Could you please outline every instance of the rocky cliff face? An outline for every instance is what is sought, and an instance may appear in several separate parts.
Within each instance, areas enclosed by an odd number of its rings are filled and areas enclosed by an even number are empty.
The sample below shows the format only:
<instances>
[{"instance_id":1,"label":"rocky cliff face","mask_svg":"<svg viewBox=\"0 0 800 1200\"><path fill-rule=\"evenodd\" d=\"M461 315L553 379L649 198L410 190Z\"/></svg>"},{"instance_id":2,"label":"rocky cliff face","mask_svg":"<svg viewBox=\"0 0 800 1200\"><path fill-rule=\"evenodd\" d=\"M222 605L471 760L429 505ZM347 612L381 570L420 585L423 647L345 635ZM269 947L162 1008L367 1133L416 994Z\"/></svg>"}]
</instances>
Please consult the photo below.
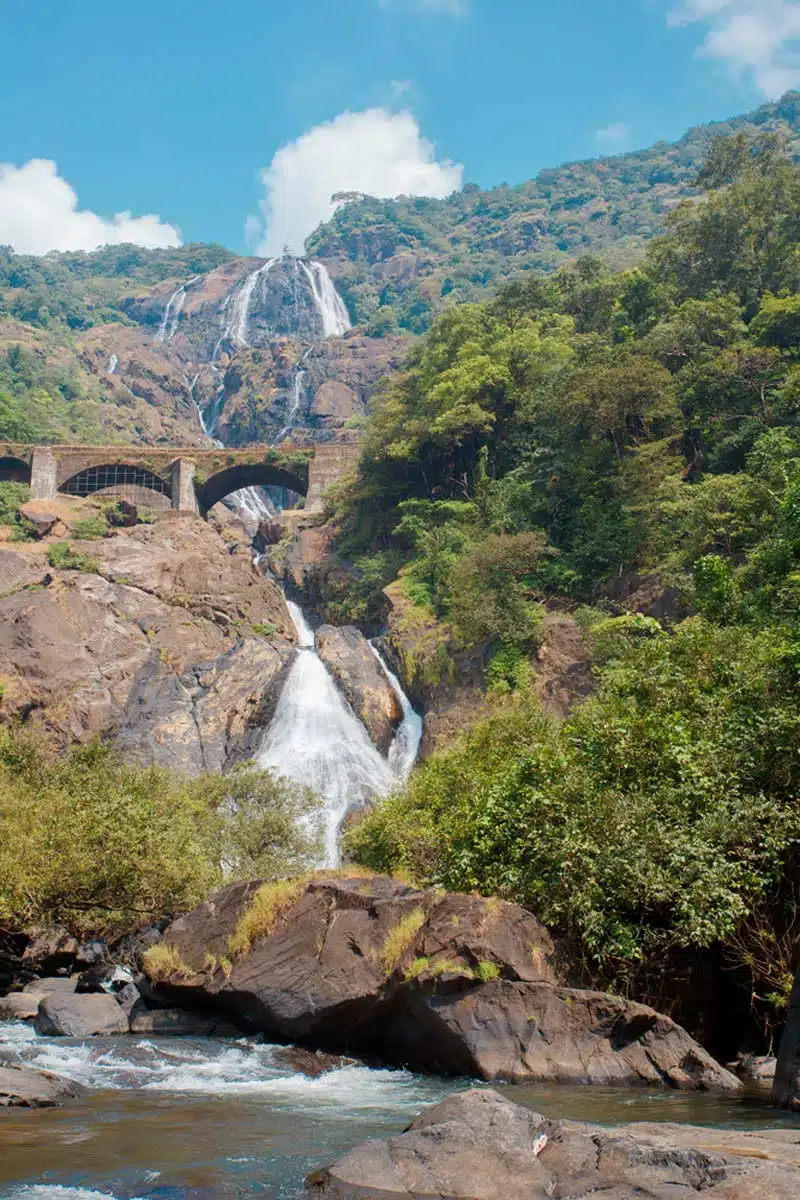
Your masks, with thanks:
<instances>
[{"instance_id":1,"label":"rocky cliff face","mask_svg":"<svg viewBox=\"0 0 800 1200\"><path fill-rule=\"evenodd\" d=\"M84 570L55 570L47 564L47 543L0 549L7 589L0 597L0 721L22 721L47 728L62 744L99 735L118 744L130 760L160 764L195 774L203 769L220 770L252 752L275 705L294 652L295 633L278 586L257 573L246 550L235 551L206 522L164 515L154 526L140 526L97 541L71 543L85 558Z\"/></svg>"}]
</instances>

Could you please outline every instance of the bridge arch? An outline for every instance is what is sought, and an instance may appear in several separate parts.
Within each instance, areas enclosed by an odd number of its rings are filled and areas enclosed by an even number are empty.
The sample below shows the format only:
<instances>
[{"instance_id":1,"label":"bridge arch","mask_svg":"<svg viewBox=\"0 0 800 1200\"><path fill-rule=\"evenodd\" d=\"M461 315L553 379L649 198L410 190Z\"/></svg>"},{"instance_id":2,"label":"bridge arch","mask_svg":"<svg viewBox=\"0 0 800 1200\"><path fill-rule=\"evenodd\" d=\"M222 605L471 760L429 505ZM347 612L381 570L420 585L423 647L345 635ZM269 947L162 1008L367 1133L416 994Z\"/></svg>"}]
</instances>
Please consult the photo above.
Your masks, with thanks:
<instances>
[{"instance_id":1,"label":"bridge arch","mask_svg":"<svg viewBox=\"0 0 800 1200\"><path fill-rule=\"evenodd\" d=\"M65 494L84 497L98 494L113 495L155 507L170 507L172 495L172 484L143 466L127 463L112 463L91 464L69 476L58 485L58 492Z\"/></svg>"},{"instance_id":2,"label":"bridge arch","mask_svg":"<svg viewBox=\"0 0 800 1200\"><path fill-rule=\"evenodd\" d=\"M308 491L308 480L301 475L265 462L235 465L215 473L202 485L196 485L199 506L202 513L206 513L216 504L234 492L251 487L276 486L305 496Z\"/></svg>"},{"instance_id":3,"label":"bridge arch","mask_svg":"<svg viewBox=\"0 0 800 1200\"><path fill-rule=\"evenodd\" d=\"M31 480L31 465L24 460L10 455L0 456L0 482L16 482L30 484Z\"/></svg>"}]
</instances>

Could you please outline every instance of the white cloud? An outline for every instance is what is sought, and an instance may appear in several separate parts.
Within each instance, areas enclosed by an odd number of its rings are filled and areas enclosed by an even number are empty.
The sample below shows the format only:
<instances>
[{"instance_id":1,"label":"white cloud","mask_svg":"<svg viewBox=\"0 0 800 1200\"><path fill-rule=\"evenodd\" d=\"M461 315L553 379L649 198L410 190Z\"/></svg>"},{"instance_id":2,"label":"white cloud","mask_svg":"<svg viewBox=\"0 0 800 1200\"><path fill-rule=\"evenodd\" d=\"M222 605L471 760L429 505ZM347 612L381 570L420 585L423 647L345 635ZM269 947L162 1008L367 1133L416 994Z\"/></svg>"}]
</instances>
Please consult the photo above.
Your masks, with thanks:
<instances>
[{"instance_id":1,"label":"white cloud","mask_svg":"<svg viewBox=\"0 0 800 1200\"><path fill-rule=\"evenodd\" d=\"M461 188L464 168L449 161L437 162L433 145L423 137L412 113L393 114L379 107L357 113L345 112L279 149L269 166L259 173L265 192L260 204L261 218L248 218L245 234L261 255L278 255L287 244L295 253L302 253L305 239L321 222L330 218L336 208L331 198L337 192L355 191L383 198L410 195L442 198Z\"/></svg>"},{"instance_id":2,"label":"white cloud","mask_svg":"<svg viewBox=\"0 0 800 1200\"><path fill-rule=\"evenodd\" d=\"M596 131L595 140L601 149L612 153L622 150L630 144L630 126L623 122L616 122Z\"/></svg>"},{"instance_id":3,"label":"white cloud","mask_svg":"<svg viewBox=\"0 0 800 1200\"><path fill-rule=\"evenodd\" d=\"M702 22L707 26L705 37L697 55L723 62L736 74L752 78L760 89L773 98L800 83L800 5L794 0L685 0L682 4L670 10L667 21L673 26Z\"/></svg>"},{"instance_id":4,"label":"white cloud","mask_svg":"<svg viewBox=\"0 0 800 1200\"><path fill-rule=\"evenodd\" d=\"M179 231L153 214L134 218L130 212L122 212L107 220L88 210L79 210L77 194L59 174L54 161L33 158L21 167L0 163L0 244L10 245L19 253L42 254L52 250L90 250L106 244L133 243L151 248L179 246L182 241Z\"/></svg>"}]
</instances>

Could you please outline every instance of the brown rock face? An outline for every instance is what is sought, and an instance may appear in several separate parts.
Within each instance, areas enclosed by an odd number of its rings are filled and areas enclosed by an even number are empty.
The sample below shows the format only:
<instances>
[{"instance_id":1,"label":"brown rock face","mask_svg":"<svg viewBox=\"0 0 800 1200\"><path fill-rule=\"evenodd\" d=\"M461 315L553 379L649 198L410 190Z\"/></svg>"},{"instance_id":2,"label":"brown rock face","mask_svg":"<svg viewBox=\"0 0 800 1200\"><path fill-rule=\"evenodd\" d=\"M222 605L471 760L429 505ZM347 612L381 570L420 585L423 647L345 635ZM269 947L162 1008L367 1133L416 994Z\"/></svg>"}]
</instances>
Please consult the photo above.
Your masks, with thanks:
<instances>
[{"instance_id":1,"label":"brown rock face","mask_svg":"<svg viewBox=\"0 0 800 1200\"><path fill-rule=\"evenodd\" d=\"M0 1107L25 1107L32 1108L57 1106L69 1100L85 1096L87 1092L85 1088L71 1080L46 1072L6 1064L0 1066Z\"/></svg>"},{"instance_id":2,"label":"brown rock face","mask_svg":"<svg viewBox=\"0 0 800 1200\"><path fill-rule=\"evenodd\" d=\"M417 1118L405 1133L387 1140L364 1142L327 1169L316 1172L306 1180L309 1194L329 1200L365 1200L366 1196L411 1200L415 1197L446 1197L450 1200L542 1200L556 1196L576 1200L601 1195L609 1200L667 1200L709 1195L717 1200L788 1200L800 1190L800 1155L795 1134L788 1130L744 1133L666 1124L646 1124L609 1128L568 1121L549 1121L545 1116L513 1104L495 1092L476 1090L454 1095Z\"/></svg>"},{"instance_id":3,"label":"brown rock face","mask_svg":"<svg viewBox=\"0 0 800 1200\"><path fill-rule=\"evenodd\" d=\"M252 752L275 703L293 655L294 632L279 588L256 572L248 558L230 554L224 541L204 521L166 517L151 525L78 546L98 562L97 572L49 571L37 578L50 580L45 587L23 584L0 599L0 676L5 687L0 720L21 718L44 725L64 743L104 734L117 742L130 757L192 772L220 768ZM279 632L266 638L256 631L273 625Z\"/></svg>"},{"instance_id":4,"label":"brown rock face","mask_svg":"<svg viewBox=\"0 0 800 1200\"><path fill-rule=\"evenodd\" d=\"M790 999L786 1022L779 1048L778 1059L772 1093L773 1102L782 1107L790 1108L800 1111L800 971L798 971Z\"/></svg>"},{"instance_id":5,"label":"brown rock face","mask_svg":"<svg viewBox=\"0 0 800 1200\"><path fill-rule=\"evenodd\" d=\"M720 1066L674 1022L649 1008L608 995L560 987L552 961L554 947L546 930L525 910L502 901L418 891L388 877L299 879L294 886L237 884L223 890L169 928L164 941L178 956L183 969L158 980L162 997L167 1003L215 1006L249 1030L305 1041L331 1051L375 1055L387 1062L440 1072L513 1080L558 1080L604 1084L642 1084L736 1091L742 1084ZM243 913L247 914L254 937L248 950L232 939Z\"/></svg>"},{"instance_id":6,"label":"brown rock face","mask_svg":"<svg viewBox=\"0 0 800 1200\"><path fill-rule=\"evenodd\" d=\"M316 633L317 652L356 714L360 718L373 741L384 754L388 752L396 730L403 717L400 702L365 637L355 627L342 627L322 626Z\"/></svg>"}]
</instances>

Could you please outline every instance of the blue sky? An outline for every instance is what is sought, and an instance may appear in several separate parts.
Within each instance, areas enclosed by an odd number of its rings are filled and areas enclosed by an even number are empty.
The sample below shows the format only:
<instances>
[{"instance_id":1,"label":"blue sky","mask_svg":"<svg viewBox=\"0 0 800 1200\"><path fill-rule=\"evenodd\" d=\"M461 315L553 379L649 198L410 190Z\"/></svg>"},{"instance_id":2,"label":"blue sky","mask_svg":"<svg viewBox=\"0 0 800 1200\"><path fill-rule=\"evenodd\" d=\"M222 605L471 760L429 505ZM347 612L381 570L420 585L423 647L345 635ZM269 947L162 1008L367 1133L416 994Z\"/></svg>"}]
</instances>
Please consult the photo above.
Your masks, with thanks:
<instances>
[{"instance_id":1,"label":"blue sky","mask_svg":"<svg viewBox=\"0 0 800 1200\"><path fill-rule=\"evenodd\" d=\"M33 252L129 238L152 244L183 240L219 240L235 250L298 242L324 212L329 191L354 188L388 195L395 189L443 194L463 178L484 186L527 179L546 165L677 137L690 125L743 111L800 82L796 49L800 26L800 5L794 0L495 0L149 0L112 4L104 0L6 0L4 72L0 116L0 240Z\"/></svg>"}]
</instances>

